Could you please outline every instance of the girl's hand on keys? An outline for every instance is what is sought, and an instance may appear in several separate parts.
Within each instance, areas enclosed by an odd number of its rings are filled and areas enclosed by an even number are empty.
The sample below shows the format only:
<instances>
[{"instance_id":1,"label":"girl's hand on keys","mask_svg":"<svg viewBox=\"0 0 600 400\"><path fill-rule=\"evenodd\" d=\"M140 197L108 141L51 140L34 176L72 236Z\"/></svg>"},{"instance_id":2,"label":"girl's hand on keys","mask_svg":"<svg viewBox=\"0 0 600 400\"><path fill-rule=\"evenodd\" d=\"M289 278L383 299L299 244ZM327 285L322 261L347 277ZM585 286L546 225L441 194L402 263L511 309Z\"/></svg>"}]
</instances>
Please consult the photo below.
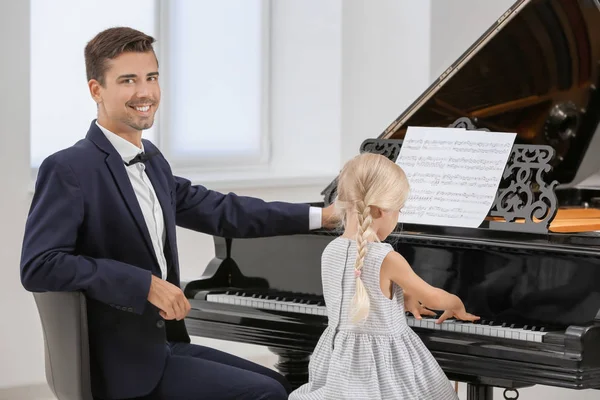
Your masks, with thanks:
<instances>
[{"instance_id":1,"label":"girl's hand on keys","mask_svg":"<svg viewBox=\"0 0 600 400\"><path fill-rule=\"evenodd\" d=\"M425 307L413 296L409 295L405 293L404 296L404 304L405 310L411 313L417 319L422 319L422 315L430 316L434 316L437 314L430 310Z\"/></svg>"},{"instance_id":2,"label":"girl's hand on keys","mask_svg":"<svg viewBox=\"0 0 600 400\"><path fill-rule=\"evenodd\" d=\"M449 318L455 318L459 320L470 321L475 321L480 319L480 317L471 314L466 312L463 302L459 300L460 304L456 307L452 309L444 311L444 313L437 319L436 323L440 324L444 321Z\"/></svg>"}]
</instances>

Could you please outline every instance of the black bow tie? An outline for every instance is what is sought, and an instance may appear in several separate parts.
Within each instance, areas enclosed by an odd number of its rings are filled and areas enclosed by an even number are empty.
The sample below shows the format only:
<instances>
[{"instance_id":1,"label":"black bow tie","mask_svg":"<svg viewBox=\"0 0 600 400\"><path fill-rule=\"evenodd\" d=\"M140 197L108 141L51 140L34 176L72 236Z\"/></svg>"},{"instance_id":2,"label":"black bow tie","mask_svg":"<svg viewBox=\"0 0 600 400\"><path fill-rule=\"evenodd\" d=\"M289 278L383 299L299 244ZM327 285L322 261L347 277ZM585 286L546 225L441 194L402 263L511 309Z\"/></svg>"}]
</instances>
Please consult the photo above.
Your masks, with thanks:
<instances>
[{"instance_id":1,"label":"black bow tie","mask_svg":"<svg viewBox=\"0 0 600 400\"><path fill-rule=\"evenodd\" d=\"M151 153L147 153L143 152L138 154L129 162L130 163L124 162L126 166L130 166L135 164L139 162L144 163L150 159L152 157L157 154L157 152Z\"/></svg>"}]
</instances>

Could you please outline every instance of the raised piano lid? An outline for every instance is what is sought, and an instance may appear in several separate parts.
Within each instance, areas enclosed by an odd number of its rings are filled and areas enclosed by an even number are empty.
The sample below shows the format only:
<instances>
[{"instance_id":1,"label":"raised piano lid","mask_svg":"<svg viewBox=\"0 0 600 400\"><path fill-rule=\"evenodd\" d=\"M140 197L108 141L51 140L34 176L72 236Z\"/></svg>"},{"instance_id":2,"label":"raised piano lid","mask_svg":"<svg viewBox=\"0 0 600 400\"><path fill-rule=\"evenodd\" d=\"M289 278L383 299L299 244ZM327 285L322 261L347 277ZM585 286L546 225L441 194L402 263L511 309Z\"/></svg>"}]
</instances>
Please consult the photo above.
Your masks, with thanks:
<instances>
[{"instance_id":1,"label":"raised piano lid","mask_svg":"<svg viewBox=\"0 0 600 400\"><path fill-rule=\"evenodd\" d=\"M408 126L448 126L461 117L470 117L477 125L494 131L518 133L516 144L548 144L556 150L551 180L559 180L559 188L582 187L600 189L600 127L600 94L598 89L600 76L600 0L519 0L509 9L380 135L379 139L402 139Z\"/></svg>"},{"instance_id":2,"label":"raised piano lid","mask_svg":"<svg viewBox=\"0 0 600 400\"><path fill-rule=\"evenodd\" d=\"M572 199L572 188L593 188L600 197L600 179L594 184L595 175L600 176L600 90L596 89L600 83L600 0L518 0L381 134L377 139L403 139L408 126L448 127L461 117L469 117L479 128L517 133L516 144L549 145L555 149L552 174L546 180L559 182L557 193L560 204L576 205L582 198ZM600 321L600 294L597 283L600 275L600 232L562 233L523 233L480 228L476 229L400 224L389 240L409 261L418 274L431 283L461 295L470 309L485 316L519 320L581 325L594 320ZM512 294L525 302L507 306L502 303L502 297ZM335 180L323 193L327 204L336 184Z\"/></svg>"}]
</instances>

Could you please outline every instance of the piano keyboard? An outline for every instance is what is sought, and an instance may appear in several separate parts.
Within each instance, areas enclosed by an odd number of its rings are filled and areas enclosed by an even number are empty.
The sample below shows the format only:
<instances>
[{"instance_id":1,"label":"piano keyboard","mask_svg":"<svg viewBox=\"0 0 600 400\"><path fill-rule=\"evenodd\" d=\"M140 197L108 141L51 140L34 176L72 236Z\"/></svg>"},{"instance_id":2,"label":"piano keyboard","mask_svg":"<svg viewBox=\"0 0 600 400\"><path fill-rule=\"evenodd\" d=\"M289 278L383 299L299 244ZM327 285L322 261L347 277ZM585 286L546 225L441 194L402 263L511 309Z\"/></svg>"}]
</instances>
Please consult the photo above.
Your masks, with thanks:
<instances>
[{"instance_id":1,"label":"piano keyboard","mask_svg":"<svg viewBox=\"0 0 600 400\"><path fill-rule=\"evenodd\" d=\"M317 296L293 294L293 295L278 292L272 293L262 294L245 291L230 291L220 294L208 294L205 300L212 302L257 308L260 309L273 310L286 312L327 316L326 308L322 296Z\"/></svg>"},{"instance_id":2,"label":"piano keyboard","mask_svg":"<svg viewBox=\"0 0 600 400\"><path fill-rule=\"evenodd\" d=\"M418 328L451 332L457 332L467 334L481 335L485 336L512 339L533 342L542 342L543 337L547 333L543 328L539 329L535 327L521 326L523 327L515 327L500 325L490 325L485 321L474 323L466 321L454 320L446 320L440 324L437 324L435 318L431 318L423 317L420 321L411 316L407 316L407 324L414 328Z\"/></svg>"},{"instance_id":3,"label":"piano keyboard","mask_svg":"<svg viewBox=\"0 0 600 400\"><path fill-rule=\"evenodd\" d=\"M306 295L293 293L246 291L231 290L224 293L207 294L205 301L225 304L294 313L327 316L326 306L321 296ZM546 332L543 328L502 324L497 324L485 321L475 323L456 320L447 320L440 324L436 324L434 317L424 317L420 320L416 319L411 315L406 315L407 323L410 327L433 330L511 339L532 342L541 342Z\"/></svg>"}]
</instances>

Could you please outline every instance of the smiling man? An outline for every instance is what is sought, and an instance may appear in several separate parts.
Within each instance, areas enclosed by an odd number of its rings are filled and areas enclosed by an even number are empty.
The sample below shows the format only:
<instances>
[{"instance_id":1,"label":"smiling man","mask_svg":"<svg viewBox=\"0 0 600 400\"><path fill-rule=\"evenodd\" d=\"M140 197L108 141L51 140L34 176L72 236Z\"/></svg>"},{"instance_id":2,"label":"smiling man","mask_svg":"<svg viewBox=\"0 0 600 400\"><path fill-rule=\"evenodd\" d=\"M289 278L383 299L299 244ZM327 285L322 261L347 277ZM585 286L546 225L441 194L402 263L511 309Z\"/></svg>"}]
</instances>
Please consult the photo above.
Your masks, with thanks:
<instances>
[{"instance_id":1,"label":"smiling man","mask_svg":"<svg viewBox=\"0 0 600 400\"><path fill-rule=\"evenodd\" d=\"M21 259L21 282L28 291L82 291L88 299L88 319L93 393L97 399L286 399L291 388L284 378L272 370L217 350L191 344L183 320L191 307L180 288L176 225L212 235L228 237L256 237L303 233L322 226L330 227L331 206L322 210L307 205L263 201L259 199L215 192L173 175L166 159L152 143L142 138L142 131L152 126L161 97L157 59L153 50L153 38L131 28L112 28L98 34L85 48L85 61L90 94L97 105L97 120L93 120L85 137L72 146L49 156L40 167L34 196L26 225Z\"/></svg>"}]
</instances>

